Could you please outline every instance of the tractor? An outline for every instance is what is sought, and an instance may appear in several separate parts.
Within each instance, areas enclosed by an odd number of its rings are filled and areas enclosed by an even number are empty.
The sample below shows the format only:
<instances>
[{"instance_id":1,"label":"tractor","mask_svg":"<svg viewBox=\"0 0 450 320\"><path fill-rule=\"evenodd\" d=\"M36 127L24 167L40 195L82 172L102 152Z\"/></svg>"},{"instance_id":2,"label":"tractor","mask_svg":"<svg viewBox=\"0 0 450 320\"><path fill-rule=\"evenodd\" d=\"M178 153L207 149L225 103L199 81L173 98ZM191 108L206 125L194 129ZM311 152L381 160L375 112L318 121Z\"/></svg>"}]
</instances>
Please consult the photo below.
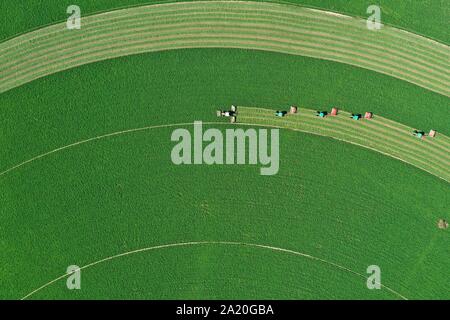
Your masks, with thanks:
<instances>
[{"instance_id":1,"label":"tractor","mask_svg":"<svg viewBox=\"0 0 450 320\"><path fill-rule=\"evenodd\" d=\"M328 114L328 112L326 111L316 111L316 116L318 116L322 118L325 118Z\"/></svg>"},{"instance_id":2,"label":"tractor","mask_svg":"<svg viewBox=\"0 0 450 320\"><path fill-rule=\"evenodd\" d=\"M414 135L418 138L420 139L424 137L425 136L425 132L424 131L414 130L413 132L413 136Z\"/></svg>"},{"instance_id":3,"label":"tractor","mask_svg":"<svg viewBox=\"0 0 450 320\"><path fill-rule=\"evenodd\" d=\"M276 111L275 114L275 116L280 117L284 117L287 113L287 111Z\"/></svg>"},{"instance_id":4,"label":"tractor","mask_svg":"<svg viewBox=\"0 0 450 320\"><path fill-rule=\"evenodd\" d=\"M217 117L229 117L231 123L235 123L236 121L237 107L233 105L232 105L230 109L231 110L217 110L216 115L217 113Z\"/></svg>"}]
</instances>

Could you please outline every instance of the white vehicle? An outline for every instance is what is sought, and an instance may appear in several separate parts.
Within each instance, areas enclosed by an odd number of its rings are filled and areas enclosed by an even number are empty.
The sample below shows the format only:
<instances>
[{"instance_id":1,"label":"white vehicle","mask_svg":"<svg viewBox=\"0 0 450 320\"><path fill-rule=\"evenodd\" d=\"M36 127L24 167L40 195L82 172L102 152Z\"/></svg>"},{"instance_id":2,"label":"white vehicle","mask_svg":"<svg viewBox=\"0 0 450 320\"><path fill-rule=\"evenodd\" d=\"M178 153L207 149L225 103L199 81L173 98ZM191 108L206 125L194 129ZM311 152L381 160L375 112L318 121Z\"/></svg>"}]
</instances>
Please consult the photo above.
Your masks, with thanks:
<instances>
[{"instance_id":1,"label":"white vehicle","mask_svg":"<svg viewBox=\"0 0 450 320\"><path fill-rule=\"evenodd\" d=\"M237 110L236 106L232 105L230 109L231 110L217 110L217 116L220 117L229 117L231 123L235 123L236 121L236 114L237 114L236 110Z\"/></svg>"},{"instance_id":2,"label":"white vehicle","mask_svg":"<svg viewBox=\"0 0 450 320\"><path fill-rule=\"evenodd\" d=\"M223 116L224 117L234 117L236 114L236 106L232 105L230 109L231 110L225 111L227 110L217 110L217 116L219 117Z\"/></svg>"}]
</instances>

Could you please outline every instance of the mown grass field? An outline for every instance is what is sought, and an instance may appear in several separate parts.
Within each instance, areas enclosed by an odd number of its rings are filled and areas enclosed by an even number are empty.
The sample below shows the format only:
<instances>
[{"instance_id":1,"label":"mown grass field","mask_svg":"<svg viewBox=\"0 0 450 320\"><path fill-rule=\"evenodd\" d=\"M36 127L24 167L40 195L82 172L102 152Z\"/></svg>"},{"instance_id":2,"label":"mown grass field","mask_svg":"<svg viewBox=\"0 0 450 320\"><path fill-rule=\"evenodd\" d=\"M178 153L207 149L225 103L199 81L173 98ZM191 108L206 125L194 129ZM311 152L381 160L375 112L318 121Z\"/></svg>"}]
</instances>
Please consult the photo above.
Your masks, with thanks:
<instances>
[{"instance_id":1,"label":"mown grass field","mask_svg":"<svg viewBox=\"0 0 450 320\"><path fill-rule=\"evenodd\" d=\"M450 138L444 135L432 138L425 138L419 139L411 134L415 129L389 120L380 116L370 119L361 118L357 121L351 119L352 113L341 110L334 116L329 115L324 118L317 117L317 111L303 108L298 109L296 114L288 114L282 118L274 116L275 110L255 107L239 107L237 116L239 123L251 126L256 125L287 129L329 137L373 150L407 163L414 166L450 183Z\"/></svg>"},{"instance_id":2,"label":"mown grass field","mask_svg":"<svg viewBox=\"0 0 450 320\"><path fill-rule=\"evenodd\" d=\"M270 177L259 176L259 166L174 166L170 161L172 128L155 128L92 141L53 153L0 176L0 262L0 298L23 298L35 289L62 275L69 264L85 265L123 252L165 244L194 241L233 241L274 246L312 255L364 275L368 265L378 264L382 271L382 283L407 298L450 298L444 276L450 263L448 248L449 233L436 227L438 218L449 219L450 199L449 184L412 166L374 152L328 138L281 130L280 173ZM410 126L449 134L448 98L400 80L351 66L304 57L246 50L220 49L192 49L138 55L90 64L42 78L1 94L0 143L1 147L0 172L37 155L74 142L113 132L146 126L195 121L219 121L215 116L215 109L229 104L286 107L293 103L316 109L329 109L333 104L354 112L371 111ZM82 270L82 290L67 291L63 278L28 298L250 298L350 298L397 299L402 298L385 289L373 291L366 289L364 278L326 263L291 254L253 247L213 244L147 251L115 259Z\"/></svg>"},{"instance_id":3,"label":"mown grass field","mask_svg":"<svg viewBox=\"0 0 450 320\"><path fill-rule=\"evenodd\" d=\"M399 1L381 0L377 2L382 9L382 17L385 22L441 41L445 43L450 43L450 36L447 30L449 9L446 0L425 0L421 1L409 0ZM20 33L59 21L67 20L66 8L73 3L67 0L46 0L45 4L39 0L29 0L25 3L19 3L13 0L5 0L0 3L0 9L5 22L0 30L0 39L6 39ZM374 2L369 0L286 0L282 2L309 6L325 10L330 10L354 16L367 17L366 9ZM78 0L77 3L82 9L83 14L91 14L110 10L115 8L163 2L164 1L134 0L98 0L94 1L86 0Z\"/></svg>"},{"instance_id":4,"label":"mown grass field","mask_svg":"<svg viewBox=\"0 0 450 320\"><path fill-rule=\"evenodd\" d=\"M38 78L70 68L97 61L146 52L193 48L233 48L259 50L306 56L354 65L395 77L450 97L450 78L448 74L450 54L447 46L399 29L386 26L374 33L367 29L365 20L346 16L339 16L303 7L266 3L234 1L193 2L157 5L132 8L86 17L83 21L83 28L74 32L67 30L65 23L56 24L18 37L0 44L1 62L0 76L3 80L0 86L0 93Z\"/></svg>"}]
</instances>

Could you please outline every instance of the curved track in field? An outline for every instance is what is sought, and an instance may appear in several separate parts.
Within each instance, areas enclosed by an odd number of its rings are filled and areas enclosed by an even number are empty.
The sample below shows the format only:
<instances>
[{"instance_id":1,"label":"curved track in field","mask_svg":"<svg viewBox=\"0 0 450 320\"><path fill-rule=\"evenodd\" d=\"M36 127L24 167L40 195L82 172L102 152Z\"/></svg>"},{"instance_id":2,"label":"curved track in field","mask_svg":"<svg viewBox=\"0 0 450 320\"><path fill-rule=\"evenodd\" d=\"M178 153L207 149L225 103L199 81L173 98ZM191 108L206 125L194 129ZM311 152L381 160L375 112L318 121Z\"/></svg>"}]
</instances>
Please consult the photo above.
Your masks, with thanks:
<instances>
[{"instance_id":1,"label":"curved track in field","mask_svg":"<svg viewBox=\"0 0 450 320\"><path fill-rule=\"evenodd\" d=\"M118 254L95 261L79 268L79 270L83 270L105 262L126 256L156 250L178 247L206 245L216 245L239 246L263 249L299 256L318 262L325 264L343 271L348 272L363 279L367 279L367 276L343 266L333 262L304 253L288 249L272 246L259 244L239 242L221 241L194 241L192 242L185 242L168 244L143 248ZM64 274L50 281L21 298L21 300L27 299L38 292L60 280L63 280L71 274ZM387 290L399 298L404 300L408 300L406 297L389 287L380 283L379 283L381 287Z\"/></svg>"},{"instance_id":2,"label":"curved track in field","mask_svg":"<svg viewBox=\"0 0 450 320\"><path fill-rule=\"evenodd\" d=\"M238 106L238 125L272 127L294 130L329 137L376 151L412 165L450 183L450 137L440 134L433 138L418 139L412 135L413 128L398 123L379 116L369 120L364 119L356 121L350 119L350 113L342 111L336 116L329 116L323 119L315 116L315 110L300 108L298 114L290 115L280 118L274 116L274 111L268 109ZM20 168L25 165L58 152L84 144L102 139L129 133L146 131L152 129L192 125L192 123L173 123L175 124L156 125L113 132L72 143L41 154L8 168L0 172L0 177ZM223 122L205 122L202 124L213 125L228 125Z\"/></svg>"},{"instance_id":3,"label":"curved track in field","mask_svg":"<svg viewBox=\"0 0 450 320\"><path fill-rule=\"evenodd\" d=\"M379 116L369 119L363 119L356 121L351 119L351 113L340 111L337 116L328 116L324 118L317 117L314 110L300 108L298 113L281 118L274 116L274 110L260 108L238 107L238 123L277 127L310 133L330 137L370 149L405 162L436 176L450 183L450 138L439 133L435 138L426 137L420 140L412 134L413 128L398 123Z\"/></svg>"},{"instance_id":4,"label":"curved track in field","mask_svg":"<svg viewBox=\"0 0 450 320\"><path fill-rule=\"evenodd\" d=\"M223 1L194 2L151 5L113 11L83 18L81 30L67 30L65 23L56 24L17 37L0 44L0 93L50 74L92 62L138 53L185 48L199 48L222 47L260 50L307 56L340 62L368 69L395 77L450 97L450 51L448 46L409 32L387 26L378 31L368 31L365 20L323 11L289 5L259 2Z\"/></svg>"}]
</instances>

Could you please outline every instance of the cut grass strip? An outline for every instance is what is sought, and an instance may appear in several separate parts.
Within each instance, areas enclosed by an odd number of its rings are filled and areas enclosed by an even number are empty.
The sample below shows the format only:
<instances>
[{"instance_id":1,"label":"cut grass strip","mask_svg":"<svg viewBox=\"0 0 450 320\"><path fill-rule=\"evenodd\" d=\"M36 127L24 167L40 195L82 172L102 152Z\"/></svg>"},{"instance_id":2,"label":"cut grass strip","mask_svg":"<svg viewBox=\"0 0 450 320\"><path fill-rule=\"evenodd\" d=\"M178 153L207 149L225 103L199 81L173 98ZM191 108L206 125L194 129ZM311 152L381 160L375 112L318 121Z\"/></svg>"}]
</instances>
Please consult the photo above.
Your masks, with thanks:
<instances>
[{"instance_id":1,"label":"cut grass strip","mask_svg":"<svg viewBox=\"0 0 450 320\"><path fill-rule=\"evenodd\" d=\"M130 41L133 39L140 39L150 36L165 36L177 33L197 31L204 31L210 29L218 33L228 32L235 33L244 33L255 36L262 35L271 35L277 38L284 37L289 40L298 40L307 39L308 41L303 43L310 48L309 41L313 41L318 35L325 46L326 45L331 52L340 49L346 53L345 49L350 48L350 43L358 44L352 39L335 36L331 37L327 33L303 30L300 33L298 28L274 26L266 23L251 23L242 20L230 21L211 20L211 17L205 17L203 21L189 22L182 22L170 24L166 20L166 25L162 26L158 25L153 25L150 32L147 25L134 28L135 24L122 32L115 31L111 34L101 34L92 39L86 36L81 39L75 40L70 42L64 41L64 43L53 47L47 45L45 49L35 52L30 49L28 54L15 55L15 59L1 65L0 70L5 72L5 80L8 79L7 69L11 73L21 68L25 68L38 62L41 54L45 54L50 61L54 55L59 56L63 54L73 52L73 46L76 44L80 45L80 49L86 49L96 47L100 44L109 44L123 40ZM393 66L397 69L397 64L402 64L407 72L412 73L416 73L417 68L432 73L429 77L436 81L444 80L446 81L450 80L450 76L442 72L442 67L438 67L437 63L433 64L423 60L418 63L401 53L385 48L385 51L393 53L386 56L392 60L384 64ZM367 54L372 55L377 55L379 48L370 44L365 44L362 49L357 48L359 55L367 59ZM83 43L89 43L89 47L81 47ZM70 58L70 55L65 57Z\"/></svg>"},{"instance_id":2,"label":"cut grass strip","mask_svg":"<svg viewBox=\"0 0 450 320\"><path fill-rule=\"evenodd\" d=\"M358 121L352 120L349 113L341 111L337 117L329 116L325 118L315 117L315 110L299 108L299 113L295 115L288 115L283 118L274 117L274 111L269 109L244 107L240 106L238 110L238 121L248 124L265 125L301 131L333 138L362 146L411 164L450 183L450 147L445 143L448 137L441 135L435 138L418 139L412 135L413 129L378 116L369 120L362 119Z\"/></svg>"},{"instance_id":3,"label":"cut grass strip","mask_svg":"<svg viewBox=\"0 0 450 320\"><path fill-rule=\"evenodd\" d=\"M72 34L73 34L73 33L72 32Z\"/></svg>"},{"instance_id":4,"label":"cut grass strip","mask_svg":"<svg viewBox=\"0 0 450 320\"><path fill-rule=\"evenodd\" d=\"M352 53L345 48L341 48L340 43L331 41L323 41L330 43L318 44L310 44L306 41L301 40L292 36L285 39L279 37L283 34L264 28L253 29L241 28L243 29L226 27L222 28L216 25L214 31L210 31L208 27L187 28L183 27L178 30L184 32L191 32L185 36L195 38L198 33L198 40L202 37L218 37L234 39L237 42L243 39L263 41L270 41L276 43L280 42L287 45L297 45L300 50L309 51L314 52L326 46L328 52L336 52L336 54L344 58L339 52L346 54ZM85 47L80 47L72 54L73 48L68 48L64 50L59 50L53 55L47 55L48 61L32 66L40 58L30 59L26 64L31 67L28 71L41 69L50 64L54 64L60 61L64 62L69 59L82 55L84 59L88 57L81 53L85 51L92 52L101 52L106 48L113 50L120 47L123 40L129 45L136 43L149 43L169 40L173 39L171 31L165 33L161 32L150 32L139 34L133 32L129 35L122 36L121 38L109 37L100 42L91 43ZM429 84L440 81L440 79L433 76L427 76L428 80L412 75L413 74L420 75L420 72L416 72L414 68L409 68L404 66L405 71L400 73L404 76L409 75L417 81L422 81ZM17 71L18 66L9 69L9 73L5 71L3 80L6 81L14 77L16 80L20 80L20 72ZM396 63L383 63L386 70L391 72L396 70ZM354 55L365 59L371 56L367 54L358 53ZM246 37L237 35L246 31ZM425 67L423 71L433 71ZM373 58L381 63L381 59ZM182 37L177 34L177 38ZM378 64L373 64L375 68ZM364 61L362 58L357 60Z\"/></svg>"},{"instance_id":5,"label":"cut grass strip","mask_svg":"<svg viewBox=\"0 0 450 320\"><path fill-rule=\"evenodd\" d=\"M365 20L344 15L340 15L337 21L335 15L330 16L330 12L296 6L296 8L302 10L292 10L290 5L285 6L273 5L269 3L258 2L265 5L264 10L257 10L254 6L254 2L234 1L231 7L227 1L211 1L206 3L210 9L222 9L225 5L228 13L235 9L234 3L239 3L239 7L235 13L245 12L247 16L254 12L258 12L258 16L263 13L280 14L279 20L285 20L291 17L298 21L309 19L313 21L319 20L323 23L330 23L335 29L344 26L358 27L366 30ZM142 17L156 12L159 14L163 13L186 12L190 15L195 15L197 10L204 6L205 2L197 1L189 3L171 3L165 5L161 9L161 5L142 6L131 8L124 10L116 10L83 18L83 26L92 26L96 24L101 25L106 25L112 21L124 18L128 21L134 16ZM379 32L371 33L372 41L376 40L377 35L384 34L388 35L397 40L397 44L403 45L416 43L417 41L408 42L411 38L418 37L422 40L427 40L416 44L418 50L423 50L429 56L435 49L450 57L450 54L446 45L424 37L399 29L388 27ZM39 37L39 30L25 34L21 36L24 40L34 39ZM47 28L57 28L52 32L55 33L66 30L63 28L59 28L56 24ZM2 43L0 43L0 54L2 51ZM171 8L173 4L177 5L175 9ZM187 4L189 7L183 7L182 4ZM54 33L51 38L57 38ZM213 10L208 14L213 14L215 10ZM250 3L250 7L245 5ZM355 20L358 22L356 25Z\"/></svg>"},{"instance_id":6,"label":"cut grass strip","mask_svg":"<svg viewBox=\"0 0 450 320\"><path fill-rule=\"evenodd\" d=\"M447 169L450 165L450 157L447 149L441 150L435 145L431 146L423 141L412 136L410 130L404 131L393 136L393 131L389 128L385 128L382 122L373 120L363 122L348 121L350 114L342 112L339 116L333 117L328 117L327 122L322 125L322 130L331 129L335 129L342 133L348 133L352 135L358 134L362 137L368 138L372 141L378 141L381 147L386 146L388 141L393 148L401 146L407 146L402 150L406 153L413 151L411 154L417 157L422 157L430 161L437 160L437 163L441 165L444 163ZM302 123L310 125L317 126L317 118L312 110L307 110L310 112L292 116L284 119L285 122L290 122L294 125L296 125L295 117L302 116ZM273 114L264 113L258 113L257 117L272 121L274 117ZM282 119L275 118L275 121ZM320 119L324 121L325 119Z\"/></svg>"},{"instance_id":7,"label":"cut grass strip","mask_svg":"<svg viewBox=\"0 0 450 320\"><path fill-rule=\"evenodd\" d=\"M283 128L289 129L293 129L322 135L332 137L336 139L366 147L384 154L389 155L406 162L410 163L414 162L419 164L429 172L440 177L446 174L445 168L449 165L444 165L432 159L428 159L417 154L410 150L408 150L406 146L402 145L383 144L382 138L378 137L367 138L365 136L353 133L340 127L330 128L323 128L319 130L313 125L309 124L304 124L301 126L293 121L278 119L276 119L276 125ZM260 117L242 117L242 120L246 123L257 121L260 125L262 120L265 124L275 125L272 119Z\"/></svg>"},{"instance_id":8,"label":"cut grass strip","mask_svg":"<svg viewBox=\"0 0 450 320\"><path fill-rule=\"evenodd\" d=\"M68 60L64 57L60 57L57 62L50 62L44 63L44 67L36 70L30 74L23 74L19 77L19 73L14 73L9 80L2 82L1 90L6 91L8 87L12 88L22 84L52 73L89 63L131 54L183 48L233 48L248 49L270 51L275 51L298 55L300 50L304 56L316 57L316 53L322 50L319 48L310 49L301 43L295 44L290 43L274 45L276 43L281 41L261 36L255 40L255 37L232 34L227 35L227 39L223 34L221 39L217 39L215 35L205 32L199 40L200 35L188 34L181 37L177 36L173 38L167 37L159 37L157 41L152 41L149 45L149 40L144 40L128 41L126 48L119 42L111 44L105 48L100 48L88 54L82 50L78 50L79 53L72 60ZM355 61L359 61L365 64L367 69L374 70L388 74L395 72L395 69L370 63L363 59L359 59L356 54L351 58L344 55L334 55L332 53L321 54L324 59L340 62L344 62L348 60L347 64L354 64ZM397 72L397 78L414 80L414 83L430 90L435 91L448 91L443 84L439 83L430 84L430 80L421 79L413 75Z\"/></svg>"},{"instance_id":9,"label":"cut grass strip","mask_svg":"<svg viewBox=\"0 0 450 320\"><path fill-rule=\"evenodd\" d=\"M130 54L189 47L225 47L266 50L303 55L351 64L394 76L445 95L450 95L450 85L448 68L448 47L441 44L434 44L425 38L399 31L393 33L390 27L386 32L370 33L374 40L386 43L386 48L371 43L372 39L365 39L368 35L367 29L362 28L360 19L328 15L323 13L289 6L249 2L222 2L205 2L157 5L121 10L89 17L83 25L86 29L70 31L64 29L64 24L49 27L6 41L0 45L1 92L46 75L83 64ZM195 11L189 16L183 16L184 21L191 19L192 28L200 28L205 25L194 13L218 15L217 21L210 20L210 25L198 35L198 42L194 41L196 34L191 31L187 34L162 19L160 26L155 26L153 19L146 19L138 30L131 23L131 28L126 25L136 15L164 13L164 9L179 14L186 10ZM233 13L236 20L243 10L251 11L255 18L259 15L278 14L262 26L249 23L244 15L241 22L242 29L236 28L237 22L228 16ZM281 15L288 17L309 17L308 24L322 31L303 31L301 24L290 21ZM165 39L147 31L163 29L165 22L167 31ZM416 53L415 48L430 49L428 60ZM405 51L405 42L415 44L413 52ZM89 23L97 23L98 30L89 27ZM110 24L108 28L102 29L101 21ZM403 39L402 45L396 43L393 39ZM68 56L67 52L78 52L81 54ZM233 28L224 27L223 23L229 23ZM108 19L121 18L118 22ZM98 42L103 37L108 41ZM30 50L36 50L29 57ZM124 38L116 37L122 34ZM17 59L11 59L15 54Z\"/></svg>"},{"instance_id":10,"label":"cut grass strip","mask_svg":"<svg viewBox=\"0 0 450 320\"><path fill-rule=\"evenodd\" d=\"M311 30L326 32L333 32L337 39L348 41L354 41L351 39L357 39L359 43L364 43L364 46L371 46L378 47L381 45L389 52L389 43L385 41L379 43L376 36L367 37L367 33L357 33L345 38L338 38L340 26L322 22L318 23L316 20L290 19L283 15L254 14L250 12L244 13L239 11L231 12L226 11L227 21L231 22L248 21L263 22L271 22L275 23L279 26L290 26L294 25L301 28L302 31ZM161 18L164 23L173 22L191 21L194 15L196 21L205 22L214 16L215 20L221 19L223 24L223 13L210 12L206 13L202 12L191 12L189 13L173 13L169 15L160 15L148 14L130 15L125 21L109 20L102 23L87 23L83 20L83 38L89 35L106 33L104 29L111 28L112 25L117 29L125 29L137 26L153 26L161 24ZM67 33L63 25L57 32L51 32L41 37L40 41L36 42L36 37L29 39L37 44L27 50L14 51L16 58L28 52L34 51L43 47L50 47L62 41L77 41L79 35L77 32ZM416 50L416 56L421 55L421 63L427 63L433 53L428 50L422 54ZM395 52L397 55L399 51L409 52L409 48L402 46L397 46ZM0 50L3 58L8 58L8 50ZM441 63L441 55L438 59L433 60L434 65ZM448 63L443 65L448 66Z\"/></svg>"}]
</instances>

